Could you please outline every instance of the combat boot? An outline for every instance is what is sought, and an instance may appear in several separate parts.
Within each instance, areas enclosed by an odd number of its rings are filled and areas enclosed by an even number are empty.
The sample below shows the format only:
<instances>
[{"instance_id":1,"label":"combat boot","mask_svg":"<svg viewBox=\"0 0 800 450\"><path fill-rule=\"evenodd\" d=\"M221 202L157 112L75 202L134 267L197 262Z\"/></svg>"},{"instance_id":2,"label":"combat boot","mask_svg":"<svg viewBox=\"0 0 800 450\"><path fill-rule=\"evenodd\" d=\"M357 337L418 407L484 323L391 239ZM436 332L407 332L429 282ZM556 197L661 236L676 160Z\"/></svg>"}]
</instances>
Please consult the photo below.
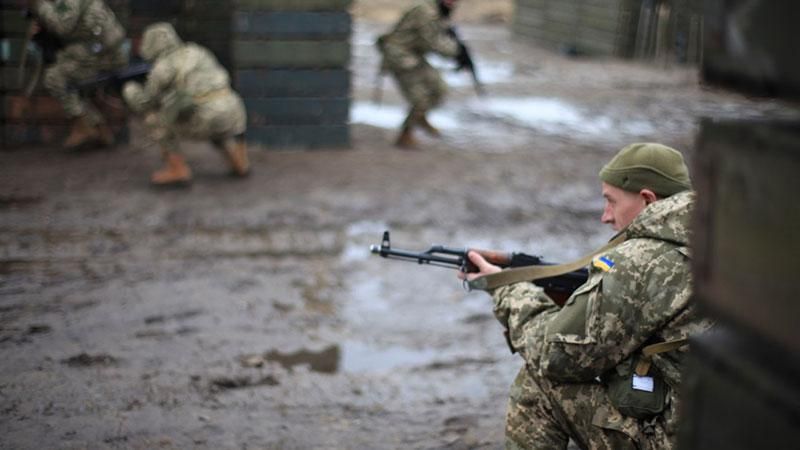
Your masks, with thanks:
<instances>
[{"instance_id":1,"label":"combat boot","mask_svg":"<svg viewBox=\"0 0 800 450\"><path fill-rule=\"evenodd\" d=\"M68 150L73 150L91 143L95 143L100 138L99 133L96 127L90 124L86 116L80 116L74 120L71 128L70 133L63 143L64 148Z\"/></svg>"},{"instance_id":2,"label":"combat boot","mask_svg":"<svg viewBox=\"0 0 800 450\"><path fill-rule=\"evenodd\" d=\"M151 183L156 186L169 186L184 185L188 184L191 180L192 175L191 171L187 165L183 156L176 153L165 153L165 166L161 169L153 173L151 177Z\"/></svg>"},{"instance_id":3,"label":"combat boot","mask_svg":"<svg viewBox=\"0 0 800 450\"><path fill-rule=\"evenodd\" d=\"M437 128L430 124L425 114L418 115L417 121L418 125L423 128L423 130L431 136L436 138L441 137L441 132Z\"/></svg>"},{"instance_id":4,"label":"combat boot","mask_svg":"<svg viewBox=\"0 0 800 450\"><path fill-rule=\"evenodd\" d=\"M249 175L250 167L246 142L243 140L235 140L226 145L224 152L234 174L243 177Z\"/></svg>"},{"instance_id":5,"label":"combat boot","mask_svg":"<svg viewBox=\"0 0 800 450\"><path fill-rule=\"evenodd\" d=\"M396 146L403 149L415 149L417 146L417 142L413 135L412 128L411 126L404 126L401 131L395 143Z\"/></svg>"}]
</instances>

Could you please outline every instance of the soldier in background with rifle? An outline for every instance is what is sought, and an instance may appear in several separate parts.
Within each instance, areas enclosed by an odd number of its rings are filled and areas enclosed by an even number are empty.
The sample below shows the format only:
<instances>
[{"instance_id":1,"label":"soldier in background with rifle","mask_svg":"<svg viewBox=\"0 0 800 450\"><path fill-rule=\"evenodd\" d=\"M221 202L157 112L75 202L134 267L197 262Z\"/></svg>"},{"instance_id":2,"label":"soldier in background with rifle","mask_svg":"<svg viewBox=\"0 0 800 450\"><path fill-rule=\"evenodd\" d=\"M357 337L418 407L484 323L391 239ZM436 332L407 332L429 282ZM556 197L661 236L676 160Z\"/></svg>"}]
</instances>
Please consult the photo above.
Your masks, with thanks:
<instances>
[{"instance_id":1,"label":"soldier in background with rifle","mask_svg":"<svg viewBox=\"0 0 800 450\"><path fill-rule=\"evenodd\" d=\"M427 113L441 103L447 90L447 86L437 70L426 60L425 55L432 52L456 60L460 69L470 69L476 81L473 63L465 45L458 38L448 20L458 0L420 0L403 15L392 31L380 37L377 44L383 58L381 70L390 72L396 80L403 95L410 105L410 110L402 126L396 145L402 148L412 148L417 145L413 135L413 129L418 126L433 136L439 136L440 132L428 122Z\"/></svg>"},{"instance_id":2,"label":"soldier in background with rifle","mask_svg":"<svg viewBox=\"0 0 800 450\"><path fill-rule=\"evenodd\" d=\"M29 10L33 19L29 37L45 31L51 36L57 37L61 45L55 52L55 60L45 69L44 86L52 96L60 101L66 114L72 121L71 130L64 143L65 149L74 149L88 145L111 146L114 141L113 133L101 113L73 87L82 81L95 77L102 71L112 71L121 69L127 65L128 57L122 46L126 33L111 9L101 0L29 0ZM45 62L48 54L53 48L42 48Z\"/></svg>"}]
</instances>

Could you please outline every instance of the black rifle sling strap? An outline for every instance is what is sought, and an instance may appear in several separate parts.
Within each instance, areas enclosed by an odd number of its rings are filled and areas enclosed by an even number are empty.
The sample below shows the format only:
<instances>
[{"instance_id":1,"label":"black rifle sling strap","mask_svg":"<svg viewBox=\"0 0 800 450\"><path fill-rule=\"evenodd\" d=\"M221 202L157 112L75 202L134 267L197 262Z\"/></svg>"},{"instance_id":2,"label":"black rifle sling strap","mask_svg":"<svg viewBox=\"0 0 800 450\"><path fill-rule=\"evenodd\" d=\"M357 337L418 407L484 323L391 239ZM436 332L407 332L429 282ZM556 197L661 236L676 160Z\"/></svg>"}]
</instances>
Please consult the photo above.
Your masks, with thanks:
<instances>
[{"instance_id":1,"label":"black rifle sling strap","mask_svg":"<svg viewBox=\"0 0 800 450\"><path fill-rule=\"evenodd\" d=\"M525 281L532 281L541 279L554 277L578 270L588 265L594 257L607 251L615 247L627 239L624 233L621 233L616 236L607 244L601 248L575 261L569 263L554 265L538 265L507 269L500 272L484 276L471 281L468 284L471 289L484 290L490 290L502 286Z\"/></svg>"}]
</instances>

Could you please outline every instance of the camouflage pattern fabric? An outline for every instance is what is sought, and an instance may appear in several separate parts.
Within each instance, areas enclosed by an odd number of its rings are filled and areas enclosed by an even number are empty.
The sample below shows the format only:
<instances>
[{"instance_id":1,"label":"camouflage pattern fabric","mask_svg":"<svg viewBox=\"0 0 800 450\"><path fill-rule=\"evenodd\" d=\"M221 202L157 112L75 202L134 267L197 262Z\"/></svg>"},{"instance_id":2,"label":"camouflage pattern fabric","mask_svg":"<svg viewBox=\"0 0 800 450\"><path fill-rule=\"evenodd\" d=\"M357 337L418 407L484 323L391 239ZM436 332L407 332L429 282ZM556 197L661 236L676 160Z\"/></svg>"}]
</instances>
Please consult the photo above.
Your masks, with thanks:
<instances>
[{"instance_id":1,"label":"camouflage pattern fabric","mask_svg":"<svg viewBox=\"0 0 800 450\"><path fill-rule=\"evenodd\" d=\"M73 90L69 89L70 84L93 77L100 71L117 70L127 65L127 55L122 47L125 32L114 14L102 0L58 0L53 2L47 1L37 1L35 12L39 23L49 31L59 36L66 45L56 54L56 62L46 69L43 82L48 92L60 101L67 116L73 118L85 116L92 125L102 123L103 117L92 104L83 99Z\"/></svg>"},{"instance_id":2,"label":"camouflage pattern fabric","mask_svg":"<svg viewBox=\"0 0 800 450\"><path fill-rule=\"evenodd\" d=\"M193 43L184 44L170 24L162 23L152 25L146 29L143 35L141 53L144 58L153 62L153 68L144 86L135 82L126 83L123 90L123 96L132 111L145 115L145 124L152 137L161 144L162 148L177 152L180 138L210 140L222 149L232 137L244 133L246 126L246 114L243 102L239 95L231 89L229 75L209 50ZM184 112L175 113L176 108Z\"/></svg>"},{"instance_id":3,"label":"camouflage pattern fabric","mask_svg":"<svg viewBox=\"0 0 800 450\"><path fill-rule=\"evenodd\" d=\"M509 330L511 343L526 362L511 390L506 433L509 448L565 449L569 438L585 448L639 448L668 449L673 447L679 407L680 372L688 347L655 356L652 371L667 382L667 403L664 411L647 420L624 416L610 403L606 386L599 381L603 375L631 365L631 361L639 357L643 346L656 342L679 339L705 331L713 324L700 316L690 301L691 283L688 246L690 212L694 201L694 193L686 191L651 204L641 212L626 230L627 240L609 252L596 258L592 265L587 283L576 290L561 309L538 287L530 283L519 283L494 290L495 316Z\"/></svg>"},{"instance_id":4,"label":"camouflage pattern fabric","mask_svg":"<svg viewBox=\"0 0 800 450\"><path fill-rule=\"evenodd\" d=\"M447 88L438 71L429 64L424 55L430 53L437 53L446 57L455 58L459 52L458 44L447 32L450 25L448 20L440 16L436 0L423 0L418 2L404 14L393 30L379 39L379 49L383 56L382 68L391 72L395 78L401 91L406 99L414 109L424 112L440 104L446 94Z\"/></svg>"}]
</instances>

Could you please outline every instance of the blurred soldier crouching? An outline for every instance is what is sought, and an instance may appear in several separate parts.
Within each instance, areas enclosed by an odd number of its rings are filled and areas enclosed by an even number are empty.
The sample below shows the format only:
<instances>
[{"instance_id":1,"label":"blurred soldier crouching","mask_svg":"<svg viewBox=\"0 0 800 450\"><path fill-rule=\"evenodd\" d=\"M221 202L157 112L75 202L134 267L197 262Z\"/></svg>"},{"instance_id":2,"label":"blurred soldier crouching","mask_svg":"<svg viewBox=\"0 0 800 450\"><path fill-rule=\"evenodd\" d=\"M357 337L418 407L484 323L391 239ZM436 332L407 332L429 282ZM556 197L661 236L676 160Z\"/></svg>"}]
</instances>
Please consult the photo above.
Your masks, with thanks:
<instances>
[{"instance_id":1,"label":"blurred soldier crouching","mask_svg":"<svg viewBox=\"0 0 800 450\"><path fill-rule=\"evenodd\" d=\"M57 37L64 46L57 51L55 62L46 69L44 75L44 86L52 96L59 100L66 114L72 121L71 130L63 145L68 149L97 144L108 146L113 144L114 136L101 113L75 90L70 87L74 83L96 76L100 71L118 70L126 66L128 59L122 45L125 38L125 32L115 15L103 0L34 0L29 6L38 25Z\"/></svg>"},{"instance_id":2,"label":"blurred soldier crouching","mask_svg":"<svg viewBox=\"0 0 800 450\"><path fill-rule=\"evenodd\" d=\"M210 140L216 148L221 151L228 162L234 175L245 176L249 171L249 163L246 145L243 134L246 128L246 112L241 98L230 86L229 75L208 49L196 44L183 42L169 23L157 23L149 26L144 30L140 52L141 57L154 64L144 86L135 82L127 82L123 89L123 97L132 111L144 115L144 123L148 132L160 145L165 163L164 167L152 174L151 181L154 185L184 184L191 181L192 173L179 149L180 139Z\"/></svg>"}]
</instances>

